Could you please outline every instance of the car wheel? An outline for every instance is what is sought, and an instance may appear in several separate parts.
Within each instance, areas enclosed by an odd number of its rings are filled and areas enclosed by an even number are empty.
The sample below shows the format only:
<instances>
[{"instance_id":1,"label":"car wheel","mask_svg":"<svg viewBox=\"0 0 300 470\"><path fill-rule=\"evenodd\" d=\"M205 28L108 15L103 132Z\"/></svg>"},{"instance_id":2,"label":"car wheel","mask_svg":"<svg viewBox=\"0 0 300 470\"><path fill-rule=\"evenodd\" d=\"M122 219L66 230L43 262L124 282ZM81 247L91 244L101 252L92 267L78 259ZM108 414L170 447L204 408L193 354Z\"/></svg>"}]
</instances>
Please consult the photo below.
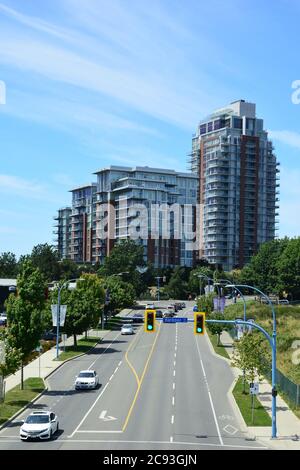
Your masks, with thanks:
<instances>
[{"instance_id":1,"label":"car wheel","mask_svg":"<svg viewBox=\"0 0 300 470\"><path fill-rule=\"evenodd\" d=\"M59 431L59 423L57 423L56 433L57 432Z\"/></svg>"},{"instance_id":2,"label":"car wheel","mask_svg":"<svg viewBox=\"0 0 300 470\"><path fill-rule=\"evenodd\" d=\"M49 438L50 441L52 438L52 433L53 435L52 430L51 428Z\"/></svg>"}]
</instances>

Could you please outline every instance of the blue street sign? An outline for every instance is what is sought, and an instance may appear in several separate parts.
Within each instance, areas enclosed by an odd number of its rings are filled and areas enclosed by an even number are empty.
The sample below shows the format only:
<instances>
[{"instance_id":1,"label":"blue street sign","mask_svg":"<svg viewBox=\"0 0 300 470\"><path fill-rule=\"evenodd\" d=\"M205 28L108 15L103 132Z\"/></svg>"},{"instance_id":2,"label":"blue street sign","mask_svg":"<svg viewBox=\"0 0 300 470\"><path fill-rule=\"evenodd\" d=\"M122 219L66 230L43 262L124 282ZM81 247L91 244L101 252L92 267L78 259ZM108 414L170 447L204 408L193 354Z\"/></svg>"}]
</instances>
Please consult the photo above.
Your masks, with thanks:
<instances>
[{"instance_id":1,"label":"blue street sign","mask_svg":"<svg viewBox=\"0 0 300 470\"><path fill-rule=\"evenodd\" d=\"M163 323L184 323L188 322L188 318L186 317L172 317L170 318L166 317L168 318L163 318Z\"/></svg>"}]
</instances>

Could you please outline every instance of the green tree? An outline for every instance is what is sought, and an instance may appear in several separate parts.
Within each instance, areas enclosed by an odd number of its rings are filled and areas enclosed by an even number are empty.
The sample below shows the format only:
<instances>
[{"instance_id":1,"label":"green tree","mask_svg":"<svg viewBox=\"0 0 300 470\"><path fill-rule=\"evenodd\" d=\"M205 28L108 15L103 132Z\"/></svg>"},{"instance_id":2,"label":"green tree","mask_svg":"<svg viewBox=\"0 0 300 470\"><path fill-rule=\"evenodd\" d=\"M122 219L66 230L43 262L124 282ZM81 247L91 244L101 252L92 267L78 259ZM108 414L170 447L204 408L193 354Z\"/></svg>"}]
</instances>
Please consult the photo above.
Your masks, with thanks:
<instances>
[{"instance_id":1,"label":"green tree","mask_svg":"<svg viewBox=\"0 0 300 470\"><path fill-rule=\"evenodd\" d=\"M280 293L286 292L290 294L293 299L298 300L300 299L300 238L296 238L288 241L281 254L277 262L278 277L277 282L277 288Z\"/></svg>"},{"instance_id":2,"label":"green tree","mask_svg":"<svg viewBox=\"0 0 300 470\"><path fill-rule=\"evenodd\" d=\"M104 299L105 293L100 279L94 274L83 274L77 284L77 288L69 292L67 288L62 290L62 304L67 304L67 311L65 323L63 330L69 335L73 335L75 347L77 344L77 335L85 332L89 329L98 325L102 307L104 303ZM54 291L53 298L56 303L57 296L57 292Z\"/></svg>"},{"instance_id":3,"label":"green tree","mask_svg":"<svg viewBox=\"0 0 300 470\"><path fill-rule=\"evenodd\" d=\"M4 330L0 335L0 344L1 342L5 352L4 357L4 361L0 363L0 375L5 377L16 372L16 370L20 367L22 360L21 351L16 348L12 346L13 340L10 338L8 330Z\"/></svg>"},{"instance_id":4,"label":"green tree","mask_svg":"<svg viewBox=\"0 0 300 470\"><path fill-rule=\"evenodd\" d=\"M108 257L106 257L104 264L102 268L100 268L100 275L103 274L109 276L123 272L127 272L131 274L135 272L137 267L145 265L143 256L144 254L144 250L142 246L138 245L132 240L124 240L117 244L116 244Z\"/></svg>"},{"instance_id":5,"label":"green tree","mask_svg":"<svg viewBox=\"0 0 300 470\"><path fill-rule=\"evenodd\" d=\"M123 281L117 276L110 276L104 280L105 289L109 289L110 297L109 310L112 311L121 310L125 308L130 307L134 304L136 296L135 288L131 284Z\"/></svg>"},{"instance_id":6,"label":"green tree","mask_svg":"<svg viewBox=\"0 0 300 470\"><path fill-rule=\"evenodd\" d=\"M188 273L184 268L177 266L179 267L176 267L172 276L168 284L165 289L165 290L170 297L170 298L177 299L186 299L188 294L188 289L189 291L187 279L188 279Z\"/></svg>"},{"instance_id":7,"label":"green tree","mask_svg":"<svg viewBox=\"0 0 300 470\"><path fill-rule=\"evenodd\" d=\"M208 323L207 326L212 335L217 335L217 346L221 345L220 344L220 338L223 331L227 331L229 327L225 325L227 324L215 323ZM220 313L216 312L212 312L214 313L210 313L207 317L208 320L224 320L224 315Z\"/></svg>"},{"instance_id":8,"label":"green tree","mask_svg":"<svg viewBox=\"0 0 300 470\"><path fill-rule=\"evenodd\" d=\"M24 363L34 348L37 347L42 332L43 324L43 317L45 305L45 290L46 286L42 275L38 269L34 267L32 261L26 260L23 265L20 273L17 279L17 295L11 294L8 299L6 305L8 324L8 334L7 338L9 348L15 349L20 351L21 359L21 387L23 390L23 369Z\"/></svg>"},{"instance_id":9,"label":"green tree","mask_svg":"<svg viewBox=\"0 0 300 470\"><path fill-rule=\"evenodd\" d=\"M265 338L260 334L255 333L253 334L245 334L240 341L235 341L234 353L232 362L233 366L243 370L245 375L245 379L249 382L254 382L256 377L261 377L264 373L266 361L270 359L270 354L266 347Z\"/></svg>"},{"instance_id":10,"label":"green tree","mask_svg":"<svg viewBox=\"0 0 300 470\"><path fill-rule=\"evenodd\" d=\"M58 252L55 247L50 245L46 243L47 244L41 244L34 247L30 256L30 258L34 266L40 270L44 277L46 281L51 282L59 279L60 273L59 256Z\"/></svg>"},{"instance_id":11,"label":"green tree","mask_svg":"<svg viewBox=\"0 0 300 470\"><path fill-rule=\"evenodd\" d=\"M199 296L197 299L197 304L199 312L204 312L208 315L209 315L213 312L214 308L213 300L215 296L213 293L209 293L211 294Z\"/></svg>"},{"instance_id":12,"label":"green tree","mask_svg":"<svg viewBox=\"0 0 300 470\"><path fill-rule=\"evenodd\" d=\"M17 276L18 272L18 265L17 260L15 254L14 254L10 252L5 252L0 255L0 278L14 278Z\"/></svg>"},{"instance_id":13,"label":"green tree","mask_svg":"<svg viewBox=\"0 0 300 470\"><path fill-rule=\"evenodd\" d=\"M199 275L204 275L210 278L214 277L213 276L213 271L210 267L206 266L202 266L195 269L190 272L189 280L188 285L189 291L195 295L199 295L200 293L200 285L201 287L201 291L202 295L204 293L204 289L207 284L207 280L204 278L200 278Z\"/></svg>"}]
</instances>

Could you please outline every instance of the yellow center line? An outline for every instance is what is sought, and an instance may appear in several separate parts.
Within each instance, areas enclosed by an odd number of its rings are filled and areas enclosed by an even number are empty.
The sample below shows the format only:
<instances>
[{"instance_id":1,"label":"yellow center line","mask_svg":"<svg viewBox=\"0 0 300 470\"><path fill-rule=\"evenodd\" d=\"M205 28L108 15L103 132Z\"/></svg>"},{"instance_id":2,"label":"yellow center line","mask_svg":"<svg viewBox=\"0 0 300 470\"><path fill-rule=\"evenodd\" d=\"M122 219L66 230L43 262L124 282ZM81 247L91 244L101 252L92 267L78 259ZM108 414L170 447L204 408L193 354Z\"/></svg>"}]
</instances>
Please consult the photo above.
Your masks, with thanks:
<instances>
[{"instance_id":1,"label":"yellow center line","mask_svg":"<svg viewBox=\"0 0 300 470\"><path fill-rule=\"evenodd\" d=\"M125 431L127 426L133 409L139 393L143 380L149 364L151 358L158 338L160 331L161 324L160 326L159 324L158 334L157 332L156 337L153 344L146 363L142 374L141 379L139 379L136 372L133 367L129 362L127 359L126 359L131 369L134 373L137 379L138 383L138 387L131 406L122 429L122 433L123 432Z\"/></svg>"},{"instance_id":2,"label":"yellow center line","mask_svg":"<svg viewBox=\"0 0 300 470\"><path fill-rule=\"evenodd\" d=\"M140 330L134 341L131 342L129 347L126 352L125 357L125 359L130 368L134 375L136 379L137 385L138 387L140 383L140 380L138 376L136 371L133 366L129 360L128 355L132 348L135 343L136 343L139 336L143 330L144 329L140 329Z\"/></svg>"}]
</instances>

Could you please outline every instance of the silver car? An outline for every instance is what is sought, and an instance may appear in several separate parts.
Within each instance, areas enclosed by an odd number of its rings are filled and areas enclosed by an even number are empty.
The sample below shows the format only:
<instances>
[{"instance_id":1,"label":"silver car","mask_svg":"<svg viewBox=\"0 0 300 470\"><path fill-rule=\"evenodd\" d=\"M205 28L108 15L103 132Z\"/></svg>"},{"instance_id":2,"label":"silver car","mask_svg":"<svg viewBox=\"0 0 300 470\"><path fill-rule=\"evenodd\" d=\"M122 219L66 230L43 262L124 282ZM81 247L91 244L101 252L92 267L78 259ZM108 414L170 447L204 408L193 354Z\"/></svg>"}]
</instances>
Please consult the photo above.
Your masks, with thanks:
<instances>
[{"instance_id":1,"label":"silver car","mask_svg":"<svg viewBox=\"0 0 300 470\"><path fill-rule=\"evenodd\" d=\"M123 325L121 329L121 335L130 335L134 334L134 331L132 326L130 325Z\"/></svg>"},{"instance_id":2,"label":"silver car","mask_svg":"<svg viewBox=\"0 0 300 470\"><path fill-rule=\"evenodd\" d=\"M75 381L75 390L84 389L96 389L99 383L99 379L97 374L96 371L92 370L85 370L80 372Z\"/></svg>"}]
</instances>

